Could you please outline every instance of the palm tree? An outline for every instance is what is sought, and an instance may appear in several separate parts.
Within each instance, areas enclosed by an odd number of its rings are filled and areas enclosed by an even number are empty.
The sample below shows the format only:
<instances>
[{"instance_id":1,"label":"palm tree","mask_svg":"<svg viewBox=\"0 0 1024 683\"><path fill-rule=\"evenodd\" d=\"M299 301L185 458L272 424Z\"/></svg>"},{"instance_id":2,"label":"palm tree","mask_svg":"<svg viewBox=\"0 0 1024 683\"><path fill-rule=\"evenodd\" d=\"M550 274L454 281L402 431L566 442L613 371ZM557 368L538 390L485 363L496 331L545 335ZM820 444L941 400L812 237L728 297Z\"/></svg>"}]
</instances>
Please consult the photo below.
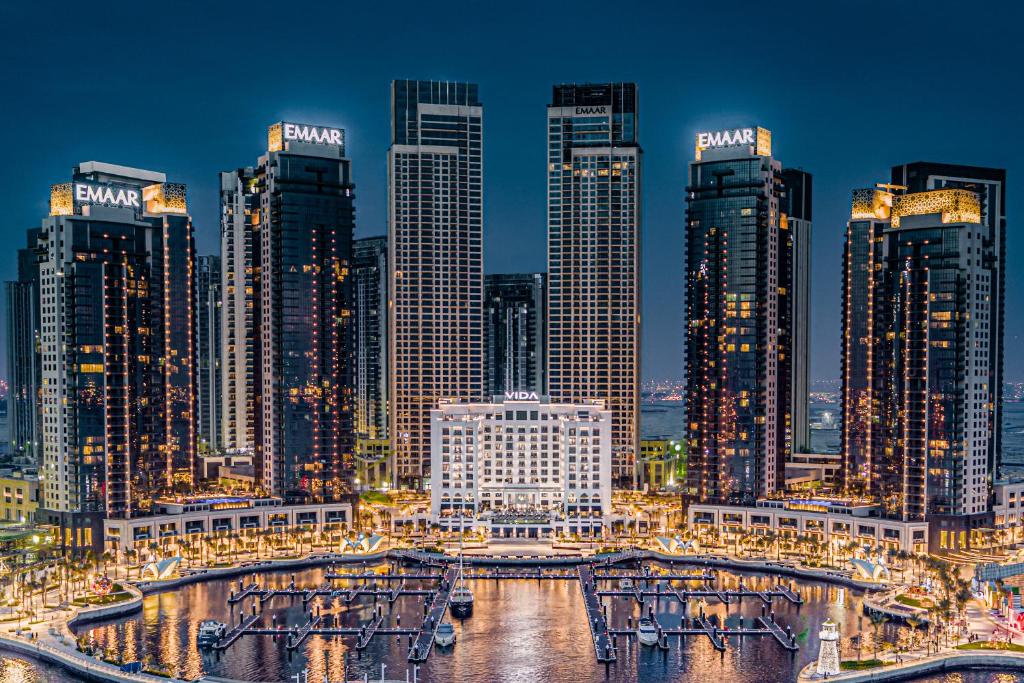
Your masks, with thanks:
<instances>
[{"instance_id":1,"label":"palm tree","mask_svg":"<svg viewBox=\"0 0 1024 683\"><path fill-rule=\"evenodd\" d=\"M923 620L915 616L906 617L906 622L911 628L910 638L911 642L911 649L913 650L916 646L916 637L918 628L924 623Z\"/></svg>"},{"instance_id":2,"label":"palm tree","mask_svg":"<svg viewBox=\"0 0 1024 683\"><path fill-rule=\"evenodd\" d=\"M885 623L889 621L889 617L881 612L872 612L869 616L873 632L873 638L874 658L877 659L878 651L878 636L879 630Z\"/></svg>"}]
</instances>

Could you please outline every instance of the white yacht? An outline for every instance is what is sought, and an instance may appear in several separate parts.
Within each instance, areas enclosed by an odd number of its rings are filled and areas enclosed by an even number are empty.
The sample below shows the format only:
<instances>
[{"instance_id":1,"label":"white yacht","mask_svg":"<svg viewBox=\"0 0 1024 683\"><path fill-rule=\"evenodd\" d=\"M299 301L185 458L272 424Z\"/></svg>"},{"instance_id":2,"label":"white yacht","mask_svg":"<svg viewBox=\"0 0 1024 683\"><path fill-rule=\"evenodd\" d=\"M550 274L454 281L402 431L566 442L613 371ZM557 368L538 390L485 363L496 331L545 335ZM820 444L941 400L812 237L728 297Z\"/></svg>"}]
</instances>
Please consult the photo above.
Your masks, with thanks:
<instances>
[{"instance_id":1,"label":"white yacht","mask_svg":"<svg viewBox=\"0 0 1024 683\"><path fill-rule=\"evenodd\" d=\"M624 578L619 581L619 586L621 590L633 590L634 586L633 580L629 578Z\"/></svg>"},{"instance_id":2,"label":"white yacht","mask_svg":"<svg viewBox=\"0 0 1024 683\"><path fill-rule=\"evenodd\" d=\"M638 623L637 630L637 636L640 644L652 646L657 644L658 640L658 629L653 619L647 618L641 618Z\"/></svg>"},{"instance_id":3,"label":"white yacht","mask_svg":"<svg viewBox=\"0 0 1024 683\"><path fill-rule=\"evenodd\" d=\"M465 585L464 578L463 547L463 519L461 510L460 513L460 539L459 562L459 575L455 586L450 594L449 603L450 608L454 616L461 618L469 617L472 612L474 599L472 591Z\"/></svg>"},{"instance_id":4,"label":"white yacht","mask_svg":"<svg viewBox=\"0 0 1024 683\"><path fill-rule=\"evenodd\" d=\"M443 622L438 627L435 636L435 643L440 646L445 647L449 646L455 643L456 639L456 635L454 627L451 623Z\"/></svg>"},{"instance_id":5,"label":"white yacht","mask_svg":"<svg viewBox=\"0 0 1024 683\"><path fill-rule=\"evenodd\" d=\"M211 646L218 642L227 632L227 624L213 620L206 620L200 623L197 635L197 644L201 647L206 647Z\"/></svg>"}]
</instances>

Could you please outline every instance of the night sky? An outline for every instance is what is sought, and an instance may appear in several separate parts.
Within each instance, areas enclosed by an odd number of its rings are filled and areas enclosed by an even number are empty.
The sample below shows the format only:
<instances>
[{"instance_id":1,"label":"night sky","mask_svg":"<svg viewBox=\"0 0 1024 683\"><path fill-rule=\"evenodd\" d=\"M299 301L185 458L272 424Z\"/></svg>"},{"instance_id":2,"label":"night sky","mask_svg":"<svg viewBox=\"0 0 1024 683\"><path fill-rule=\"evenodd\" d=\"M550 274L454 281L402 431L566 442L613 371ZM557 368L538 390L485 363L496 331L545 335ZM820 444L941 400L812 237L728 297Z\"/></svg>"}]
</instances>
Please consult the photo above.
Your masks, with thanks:
<instances>
[{"instance_id":1,"label":"night sky","mask_svg":"<svg viewBox=\"0 0 1024 683\"><path fill-rule=\"evenodd\" d=\"M253 164L266 145L266 126L280 119L345 127L356 185L358 236L386 232L386 151L389 141L388 83L395 78L470 80L479 83L484 108L485 248L487 272L545 270L545 109L554 82L636 81L640 90L640 138L644 151L643 372L645 379L682 377L684 184L696 131L759 124L773 131L774 154L785 164L814 173L812 380L838 379L841 252L851 189L888 180L891 164L920 160L1004 167L1009 176L1006 380L1024 380L1024 357L1017 354L1024 331L1019 309L1024 281L1022 154L1024 43L1019 37L1024 11L1018 3L885 2L685 3L606 2L424 3L99 2L53 3L8 1L0 9L0 120L5 140L0 173L0 239L9 246L0 262L0 278L11 279L25 230L48 213L49 184L66 181L75 163L94 159L166 172L170 180L187 183L200 254L218 251L218 171Z\"/></svg>"}]
</instances>

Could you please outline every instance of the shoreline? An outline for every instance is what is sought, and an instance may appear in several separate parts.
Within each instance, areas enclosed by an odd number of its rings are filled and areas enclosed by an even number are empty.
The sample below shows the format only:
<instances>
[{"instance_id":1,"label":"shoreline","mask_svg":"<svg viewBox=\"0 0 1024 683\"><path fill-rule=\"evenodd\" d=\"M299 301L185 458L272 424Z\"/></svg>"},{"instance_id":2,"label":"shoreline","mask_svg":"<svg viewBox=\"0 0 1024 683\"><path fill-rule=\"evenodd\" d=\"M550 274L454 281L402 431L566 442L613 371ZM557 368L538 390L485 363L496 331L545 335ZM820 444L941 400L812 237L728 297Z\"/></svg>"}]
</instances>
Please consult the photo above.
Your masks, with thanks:
<instances>
[{"instance_id":1,"label":"shoreline","mask_svg":"<svg viewBox=\"0 0 1024 683\"><path fill-rule=\"evenodd\" d=\"M77 609L69 618L36 624L31 641L20 635L0 633L0 649L58 666L88 680L103 683L190 683L182 679L162 677L150 674L129 674L122 672L115 666L78 652L74 645L77 636L74 629L91 622L127 616L141 610L145 596L211 580L227 580L241 576L312 568L333 564L369 564L390 560L428 564L452 561L453 556L402 549L391 549L367 555L313 554L303 558L256 561L230 567L202 569L176 579L133 583L125 579L126 588L136 595L122 603ZM712 555L698 556L671 555L652 550L626 550L617 553L590 557L568 556L480 556L463 558L467 564L484 566L559 567L652 560L661 563L700 566L789 577L839 585L857 590L871 591L881 588L828 570L803 569L763 560L746 560ZM1005 666L1024 669L1024 656L993 653L950 653L953 664L926 662L917 665L953 667L911 672L879 669L871 672L854 672L856 677L831 677L834 680L856 683L878 680L902 680L934 671ZM41 641L61 638L72 643L62 642L60 648ZM215 676L203 677L200 681L213 682L227 680ZM799 681L807 680L800 671L797 675ZM903 678L891 678L897 673Z\"/></svg>"}]
</instances>

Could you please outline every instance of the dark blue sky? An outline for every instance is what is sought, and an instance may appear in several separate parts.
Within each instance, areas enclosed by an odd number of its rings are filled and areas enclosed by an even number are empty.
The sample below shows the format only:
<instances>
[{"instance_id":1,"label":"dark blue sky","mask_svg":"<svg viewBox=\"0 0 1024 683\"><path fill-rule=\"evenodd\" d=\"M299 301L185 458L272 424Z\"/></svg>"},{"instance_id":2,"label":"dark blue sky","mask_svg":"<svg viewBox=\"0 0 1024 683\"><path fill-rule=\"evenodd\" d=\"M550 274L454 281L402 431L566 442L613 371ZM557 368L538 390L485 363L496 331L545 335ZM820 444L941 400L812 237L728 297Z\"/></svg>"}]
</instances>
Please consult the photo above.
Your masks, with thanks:
<instances>
[{"instance_id":1,"label":"dark blue sky","mask_svg":"<svg viewBox=\"0 0 1024 683\"><path fill-rule=\"evenodd\" d=\"M1016 355L1024 330L1018 309L1024 277L1021 152L1024 56L1019 30L1024 14L1018 3L908 2L569 2L462 3L446 2L211 3L5 2L0 10L0 120L6 143L0 178L3 205L0 238L11 247L0 261L0 278L14 275L14 248L47 211L49 184L66 180L75 162L93 159L165 171L171 179L187 183L201 254L218 249L217 171L253 163L266 144L266 125L282 119L344 126L357 185L358 234L364 236L385 232L386 152L389 135L388 82L397 77L477 81L485 108L485 251L487 272L545 269L545 107L555 82L633 80L640 86L640 137L644 150L644 377L682 376L683 189L695 131L758 123L772 130L775 155L785 163L814 173L813 379L838 378L840 258L851 189L887 179L891 164L922 159L1008 168L1007 380L1024 379L1024 359Z\"/></svg>"}]
</instances>

